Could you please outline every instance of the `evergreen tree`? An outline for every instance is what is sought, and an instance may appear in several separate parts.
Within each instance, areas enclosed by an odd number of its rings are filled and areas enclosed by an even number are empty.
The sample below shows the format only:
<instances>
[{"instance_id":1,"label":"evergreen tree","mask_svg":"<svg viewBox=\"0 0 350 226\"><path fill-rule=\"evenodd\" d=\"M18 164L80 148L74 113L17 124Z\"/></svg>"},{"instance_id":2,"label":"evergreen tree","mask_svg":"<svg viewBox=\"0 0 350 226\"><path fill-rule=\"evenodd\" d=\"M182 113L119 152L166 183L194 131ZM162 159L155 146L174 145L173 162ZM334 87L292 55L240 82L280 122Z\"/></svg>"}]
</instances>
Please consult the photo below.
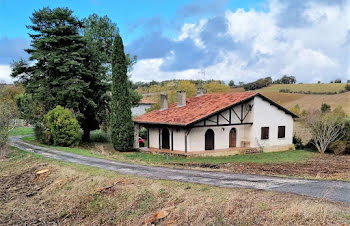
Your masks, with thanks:
<instances>
[{"instance_id":1,"label":"evergreen tree","mask_svg":"<svg viewBox=\"0 0 350 226\"><path fill-rule=\"evenodd\" d=\"M127 72L127 63L123 44L122 39L119 34L117 34L114 41L113 45L112 60L112 90L111 113L111 139L115 150L124 151L131 150L133 147L134 134L134 130L131 112L131 103L129 91L129 86Z\"/></svg>"},{"instance_id":2,"label":"evergreen tree","mask_svg":"<svg viewBox=\"0 0 350 226\"><path fill-rule=\"evenodd\" d=\"M12 65L13 69L12 76L18 78L20 82L25 85L25 91L29 96L32 102L31 106L36 106L33 111L33 118L38 119L33 123L38 129L42 123L43 116L49 111L59 105L72 110L84 131L83 140L87 141L89 138L90 131L98 128L107 104L106 95L108 87L105 70L99 57L95 57L98 53L89 40L81 35L80 33L83 28L82 22L77 18L73 16L73 12L67 8L44 8L34 12L31 18L32 25L26 27L33 31L28 35L32 38L31 47L25 51L31 55L29 59L33 64L22 60L17 62Z\"/></svg>"}]
</instances>

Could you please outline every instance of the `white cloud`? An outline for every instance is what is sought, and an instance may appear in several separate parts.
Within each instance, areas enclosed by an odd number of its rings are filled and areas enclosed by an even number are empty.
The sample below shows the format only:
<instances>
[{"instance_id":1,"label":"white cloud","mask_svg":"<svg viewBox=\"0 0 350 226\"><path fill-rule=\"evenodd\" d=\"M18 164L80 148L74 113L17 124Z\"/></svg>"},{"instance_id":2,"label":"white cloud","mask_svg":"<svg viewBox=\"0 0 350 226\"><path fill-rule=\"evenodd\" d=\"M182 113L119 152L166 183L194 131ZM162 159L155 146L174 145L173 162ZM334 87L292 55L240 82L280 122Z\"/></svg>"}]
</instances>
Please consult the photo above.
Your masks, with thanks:
<instances>
[{"instance_id":1,"label":"white cloud","mask_svg":"<svg viewBox=\"0 0 350 226\"><path fill-rule=\"evenodd\" d=\"M10 75L11 73L11 69L10 65L0 65L0 81L5 81L7 83L12 83L13 81L13 80Z\"/></svg>"},{"instance_id":2,"label":"white cloud","mask_svg":"<svg viewBox=\"0 0 350 226\"><path fill-rule=\"evenodd\" d=\"M224 16L228 25L227 33L241 48L228 47L224 49L219 48L216 50L221 60L213 65L202 68L195 68L188 70L169 72L162 71L161 66L168 58L148 59L140 60L135 66L133 73L133 80L140 80L144 81L180 78L185 79L190 78L195 79L203 77L198 72L203 69L206 73L205 79L214 79L244 81L251 81L263 76L271 76L276 78L286 73L296 76L298 81L307 82L312 82L320 80L325 82L337 78L350 79L350 43L347 39L350 29L350 0L342 5L321 3L313 0L306 0L305 8L300 8L307 23L300 26L280 26L278 14L285 8L281 0L270 0L267 11L257 11L253 9L248 10L240 9L234 12L226 11ZM184 24L176 40L180 41L188 38L192 39L199 48L206 49L205 44L201 38L201 34L208 20L203 18L196 23ZM169 53L167 57L173 55Z\"/></svg>"}]
</instances>

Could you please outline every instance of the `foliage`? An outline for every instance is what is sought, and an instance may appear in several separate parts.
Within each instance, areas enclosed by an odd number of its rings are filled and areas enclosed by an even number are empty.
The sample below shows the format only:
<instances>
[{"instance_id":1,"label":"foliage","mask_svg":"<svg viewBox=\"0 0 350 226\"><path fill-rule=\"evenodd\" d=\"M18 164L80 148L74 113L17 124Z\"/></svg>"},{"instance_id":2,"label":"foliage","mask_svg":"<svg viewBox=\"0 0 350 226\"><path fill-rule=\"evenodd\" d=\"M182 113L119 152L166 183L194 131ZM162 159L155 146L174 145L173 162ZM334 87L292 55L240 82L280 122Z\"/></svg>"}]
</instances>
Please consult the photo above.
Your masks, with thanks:
<instances>
[{"instance_id":1,"label":"foliage","mask_svg":"<svg viewBox=\"0 0 350 226\"><path fill-rule=\"evenodd\" d=\"M26 94L25 98L20 100L19 103L35 116L31 119L40 132L42 125L43 115L58 105L72 109L81 126L84 131L84 139L88 138L90 130L98 128L102 118L105 118L106 107L108 103L108 97L106 92L109 86L107 81L100 50L98 50L97 40L80 35L83 28L83 23L73 15L73 12L67 8L44 8L34 12L31 18L32 25L26 26L33 32L28 35L32 38L31 47L25 51L29 54L31 63L21 60L12 65L12 76L18 78L20 83L24 84ZM27 103L31 103L34 107L28 107Z\"/></svg>"},{"instance_id":2,"label":"foliage","mask_svg":"<svg viewBox=\"0 0 350 226\"><path fill-rule=\"evenodd\" d=\"M117 34L115 38L113 46L112 61L112 93L111 110L111 139L115 150L124 151L131 150L133 147L134 134L134 130L132 118L131 113L131 104L129 90L129 85L128 81L126 60L122 38Z\"/></svg>"},{"instance_id":3,"label":"foliage","mask_svg":"<svg viewBox=\"0 0 350 226\"><path fill-rule=\"evenodd\" d=\"M94 130L96 131L92 131L90 135L90 141L93 142L97 142L104 143L109 142L111 141L110 136L109 134L100 130Z\"/></svg>"},{"instance_id":4,"label":"foliage","mask_svg":"<svg viewBox=\"0 0 350 226\"><path fill-rule=\"evenodd\" d=\"M300 149L304 148L302 140L300 137L296 136L296 134L294 134L293 137L293 144L294 144L296 149Z\"/></svg>"},{"instance_id":5,"label":"foliage","mask_svg":"<svg viewBox=\"0 0 350 226\"><path fill-rule=\"evenodd\" d=\"M234 88L235 86L235 84L233 80L230 80L228 84L231 88Z\"/></svg>"},{"instance_id":6,"label":"foliage","mask_svg":"<svg viewBox=\"0 0 350 226\"><path fill-rule=\"evenodd\" d=\"M226 84L213 81L214 82L206 83L204 84L203 87L208 93L216 93L229 92L230 90L230 86L226 85Z\"/></svg>"},{"instance_id":7,"label":"foliage","mask_svg":"<svg viewBox=\"0 0 350 226\"><path fill-rule=\"evenodd\" d=\"M44 127L42 133L44 133L43 140L47 144L52 144L58 146L74 146L79 144L81 137L81 133L79 124L72 111L71 111L60 106L57 106L56 108L50 111L45 115L44 120Z\"/></svg>"},{"instance_id":8,"label":"foliage","mask_svg":"<svg viewBox=\"0 0 350 226\"><path fill-rule=\"evenodd\" d=\"M306 113L305 109L301 109L299 105L297 104L295 105L291 108L288 110L300 117L302 117L306 116L307 112Z\"/></svg>"},{"instance_id":9,"label":"foliage","mask_svg":"<svg viewBox=\"0 0 350 226\"><path fill-rule=\"evenodd\" d=\"M325 103L324 102L321 106L321 111L322 113L326 113L331 111L331 106Z\"/></svg>"},{"instance_id":10,"label":"foliage","mask_svg":"<svg viewBox=\"0 0 350 226\"><path fill-rule=\"evenodd\" d=\"M13 124L10 122L15 118L17 114L15 102L10 98L8 96L4 96L0 95L0 146L0 158L4 156L6 156L7 152L6 151L6 146L8 138L10 132L13 128Z\"/></svg>"},{"instance_id":11,"label":"foliage","mask_svg":"<svg viewBox=\"0 0 350 226\"><path fill-rule=\"evenodd\" d=\"M335 111L323 113L319 111L316 111L309 113L305 121L307 127L309 128L312 135L312 142L317 149L320 153L324 153L332 142L336 141L340 139L343 133L345 126L345 122L346 122L344 117L345 113L340 113L339 111Z\"/></svg>"},{"instance_id":12,"label":"foliage","mask_svg":"<svg viewBox=\"0 0 350 226\"><path fill-rule=\"evenodd\" d=\"M342 83L341 79L337 79L333 81L335 82L333 83Z\"/></svg>"},{"instance_id":13,"label":"foliage","mask_svg":"<svg viewBox=\"0 0 350 226\"><path fill-rule=\"evenodd\" d=\"M141 127L140 130L139 134L141 138L146 139L147 139L147 129L145 127Z\"/></svg>"},{"instance_id":14,"label":"foliage","mask_svg":"<svg viewBox=\"0 0 350 226\"><path fill-rule=\"evenodd\" d=\"M344 90L346 91L350 91L350 84L348 84L350 83L346 84Z\"/></svg>"},{"instance_id":15,"label":"foliage","mask_svg":"<svg viewBox=\"0 0 350 226\"><path fill-rule=\"evenodd\" d=\"M335 153L333 154L339 155L344 153L346 149L347 143L348 142L341 140L337 140L339 141L336 141L330 144L330 150L331 150Z\"/></svg>"},{"instance_id":16,"label":"foliage","mask_svg":"<svg viewBox=\"0 0 350 226\"><path fill-rule=\"evenodd\" d=\"M281 79L278 79L273 82L275 84L295 84L296 82L296 78L293 76L284 75Z\"/></svg>"},{"instance_id":17,"label":"foliage","mask_svg":"<svg viewBox=\"0 0 350 226\"><path fill-rule=\"evenodd\" d=\"M271 83L272 85L272 81L271 77L267 77L265 78L259 79L254 82L244 84L243 87L246 90L252 90L261 89L261 88L269 86Z\"/></svg>"}]
</instances>

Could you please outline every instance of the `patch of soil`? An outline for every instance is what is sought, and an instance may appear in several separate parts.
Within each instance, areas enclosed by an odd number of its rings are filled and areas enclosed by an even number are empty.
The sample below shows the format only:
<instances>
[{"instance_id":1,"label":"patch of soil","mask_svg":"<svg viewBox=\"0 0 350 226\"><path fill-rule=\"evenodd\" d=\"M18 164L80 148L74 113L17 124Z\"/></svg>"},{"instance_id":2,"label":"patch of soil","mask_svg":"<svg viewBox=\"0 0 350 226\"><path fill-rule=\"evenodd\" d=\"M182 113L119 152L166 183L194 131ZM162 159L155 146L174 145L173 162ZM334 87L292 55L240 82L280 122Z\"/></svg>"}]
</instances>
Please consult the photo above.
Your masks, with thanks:
<instances>
[{"instance_id":1,"label":"patch of soil","mask_svg":"<svg viewBox=\"0 0 350 226\"><path fill-rule=\"evenodd\" d=\"M262 174L265 175L281 175L303 177L325 178L329 179L350 180L350 156L339 156L327 154L323 154L305 162L295 163L267 163L263 164L257 163L225 163L221 164L193 163L188 163L174 164L174 165L187 167L194 168L203 168L218 169L222 171L236 173Z\"/></svg>"}]
</instances>

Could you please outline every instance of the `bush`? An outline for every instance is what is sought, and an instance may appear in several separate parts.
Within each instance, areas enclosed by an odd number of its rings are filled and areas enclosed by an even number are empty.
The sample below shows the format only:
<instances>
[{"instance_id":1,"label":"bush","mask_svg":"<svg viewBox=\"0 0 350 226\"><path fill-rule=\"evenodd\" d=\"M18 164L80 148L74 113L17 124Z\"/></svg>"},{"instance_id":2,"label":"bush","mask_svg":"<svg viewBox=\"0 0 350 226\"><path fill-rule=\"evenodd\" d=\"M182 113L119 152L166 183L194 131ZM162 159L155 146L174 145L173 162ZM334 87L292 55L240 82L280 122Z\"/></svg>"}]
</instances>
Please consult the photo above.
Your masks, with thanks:
<instances>
[{"instance_id":1,"label":"bush","mask_svg":"<svg viewBox=\"0 0 350 226\"><path fill-rule=\"evenodd\" d=\"M296 149L303 149L304 147L304 146L300 137L299 137L294 134L293 139L293 144L294 144Z\"/></svg>"},{"instance_id":2,"label":"bush","mask_svg":"<svg viewBox=\"0 0 350 226\"><path fill-rule=\"evenodd\" d=\"M94 130L96 131L92 131L90 135L90 141L93 142L99 142L104 143L109 142L111 141L110 136L109 134L100 130Z\"/></svg>"},{"instance_id":3,"label":"bush","mask_svg":"<svg viewBox=\"0 0 350 226\"><path fill-rule=\"evenodd\" d=\"M333 142L330 146L330 150L331 150L335 153L333 154L339 155L345 152L347 146L347 142L342 140L340 140Z\"/></svg>"},{"instance_id":4,"label":"bush","mask_svg":"<svg viewBox=\"0 0 350 226\"><path fill-rule=\"evenodd\" d=\"M141 127L140 130L139 134L141 138L146 139L147 139L147 129L145 127Z\"/></svg>"},{"instance_id":5,"label":"bush","mask_svg":"<svg viewBox=\"0 0 350 226\"><path fill-rule=\"evenodd\" d=\"M41 129L41 135L42 139L45 143L50 144L62 146L73 146L79 144L82 135L81 130L79 124L72 111L71 111L60 106L57 106L56 108L50 111L45 115L44 120L44 125Z\"/></svg>"},{"instance_id":6,"label":"bush","mask_svg":"<svg viewBox=\"0 0 350 226\"><path fill-rule=\"evenodd\" d=\"M350 91L350 84L346 84L344 90L346 91Z\"/></svg>"}]
</instances>

